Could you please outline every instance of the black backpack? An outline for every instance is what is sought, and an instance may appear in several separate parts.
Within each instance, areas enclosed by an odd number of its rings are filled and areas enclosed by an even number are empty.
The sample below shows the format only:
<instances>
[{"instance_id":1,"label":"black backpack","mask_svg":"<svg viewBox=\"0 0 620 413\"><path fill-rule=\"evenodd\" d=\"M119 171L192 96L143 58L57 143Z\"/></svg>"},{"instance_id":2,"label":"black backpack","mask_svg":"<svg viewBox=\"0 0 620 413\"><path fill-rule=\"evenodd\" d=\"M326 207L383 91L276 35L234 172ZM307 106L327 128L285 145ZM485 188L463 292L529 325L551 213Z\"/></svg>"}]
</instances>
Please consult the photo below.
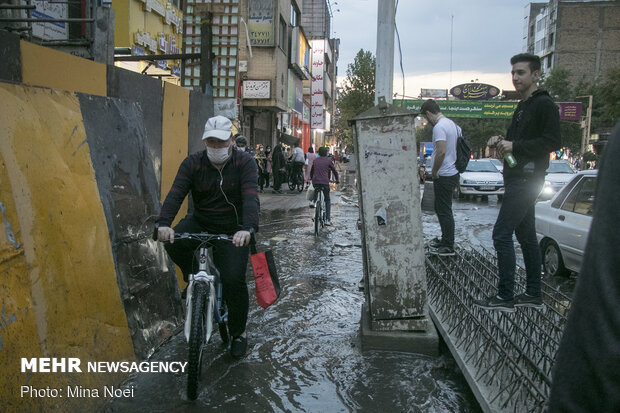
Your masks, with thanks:
<instances>
[{"instance_id":1,"label":"black backpack","mask_svg":"<svg viewBox=\"0 0 620 413\"><path fill-rule=\"evenodd\" d=\"M456 148L456 157L455 166L458 172L462 173L465 171L471 156L472 152L471 146L465 137L464 138L460 132L457 137Z\"/></svg>"}]
</instances>

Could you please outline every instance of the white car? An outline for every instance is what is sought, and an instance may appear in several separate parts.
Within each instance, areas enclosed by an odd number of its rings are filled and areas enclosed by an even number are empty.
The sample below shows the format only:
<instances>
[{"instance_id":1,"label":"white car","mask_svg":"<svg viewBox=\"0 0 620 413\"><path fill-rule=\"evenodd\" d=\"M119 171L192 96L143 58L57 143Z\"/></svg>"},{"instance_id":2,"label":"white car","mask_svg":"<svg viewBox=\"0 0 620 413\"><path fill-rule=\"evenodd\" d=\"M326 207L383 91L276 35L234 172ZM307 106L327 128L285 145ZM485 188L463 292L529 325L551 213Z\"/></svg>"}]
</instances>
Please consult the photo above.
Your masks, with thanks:
<instances>
[{"instance_id":1,"label":"white car","mask_svg":"<svg viewBox=\"0 0 620 413\"><path fill-rule=\"evenodd\" d=\"M535 207L536 231L542 254L543 266L546 275L553 276L567 275L568 271L578 272L580 269L592 219L597 174L597 170L585 170L572 175L573 179L565 186L550 200L537 203Z\"/></svg>"},{"instance_id":2,"label":"white car","mask_svg":"<svg viewBox=\"0 0 620 413\"><path fill-rule=\"evenodd\" d=\"M460 174L460 184L456 190L456 194L459 198L463 198L469 195L476 195L480 196L497 195L500 200L504 193L504 185L503 176L495 166L489 159L472 159L464 172Z\"/></svg>"},{"instance_id":3,"label":"white car","mask_svg":"<svg viewBox=\"0 0 620 413\"><path fill-rule=\"evenodd\" d=\"M567 161L561 160L551 160L545 176L545 184L539 196L539 199L546 200L551 198L565 185L570 182L576 172Z\"/></svg>"}]
</instances>

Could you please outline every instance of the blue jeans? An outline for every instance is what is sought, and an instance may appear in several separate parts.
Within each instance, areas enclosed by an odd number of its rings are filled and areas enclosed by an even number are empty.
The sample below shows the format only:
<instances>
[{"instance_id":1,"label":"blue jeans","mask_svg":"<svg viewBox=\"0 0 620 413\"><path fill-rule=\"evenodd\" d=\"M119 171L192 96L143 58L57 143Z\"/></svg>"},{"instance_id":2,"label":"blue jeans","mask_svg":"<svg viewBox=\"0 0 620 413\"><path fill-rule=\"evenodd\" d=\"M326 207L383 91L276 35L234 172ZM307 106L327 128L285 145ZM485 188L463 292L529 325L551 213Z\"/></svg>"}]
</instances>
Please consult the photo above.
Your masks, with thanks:
<instances>
[{"instance_id":1,"label":"blue jeans","mask_svg":"<svg viewBox=\"0 0 620 413\"><path fill-rule=\"evenodd\" d=\"M332 219L330 217L331 206L330 197L330 189L329 185L323 184L314 184L314 191L313 202L317 201L319 191L322 191L324 195L325 204L326 210L326 219L328 220Z\"/></svg>"},{"instance_id":2,"label":"blue jeans","mask_svg":"<svg viewBox=\"0 0 620 413\"><path fill-rule=\"evenodd\" d=\"M533 296L540 296L541 268L542 264L541 257L541 252L537 241L535 227L535 206L536 200L544 183L544 177L533 177L529 178L519 178L505 182L505 192L500 210L493 231L493 241L497 256L499 274L498 295L504 299L512 299L514 295L516 260L513 239L513 232L522 248L527 277L526 288L526 294Z\"/></svg>"},{"instance_id":3,"label":"blue jeans","mask_svg":"<svg viewBox=\"0 0 620 413\"><path fill-rule=\"evenodd\" d=\"M454 189L459 183L459 175L458 173L452 176L440 176L439 178L433 179L434 199L434 208L439 221L442 233L441 243L444 245L452 248L454 243L455 226L452 208L452 196Z\"/></svg>"}]
</instances>

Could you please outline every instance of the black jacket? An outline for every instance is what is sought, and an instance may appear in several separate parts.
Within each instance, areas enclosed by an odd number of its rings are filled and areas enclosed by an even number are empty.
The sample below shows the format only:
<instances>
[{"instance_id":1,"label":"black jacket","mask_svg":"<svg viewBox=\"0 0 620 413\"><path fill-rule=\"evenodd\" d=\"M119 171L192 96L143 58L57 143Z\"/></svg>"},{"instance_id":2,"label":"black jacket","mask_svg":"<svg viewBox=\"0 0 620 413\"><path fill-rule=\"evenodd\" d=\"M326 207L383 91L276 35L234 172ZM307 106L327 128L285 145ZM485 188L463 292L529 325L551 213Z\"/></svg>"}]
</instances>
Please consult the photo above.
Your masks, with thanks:
<instances>
[{"instance_id":1,"label":"black jacket","mask_svg":"<svg viewBox=\"0 0 620 413\"><path fill-rule=\"evenodd\" d=\"M519 102L512 119L511 124L507 132L507 140L513 141L513 154L517 162L515 167L511 168L506 164L504 168L504 176L505 180L532 176L543 177L549 165L549 156L550 152L561 149L562 144L559 121L559 109L546 91L536 90L527 100Z\"/></svg>"}]
</instances>

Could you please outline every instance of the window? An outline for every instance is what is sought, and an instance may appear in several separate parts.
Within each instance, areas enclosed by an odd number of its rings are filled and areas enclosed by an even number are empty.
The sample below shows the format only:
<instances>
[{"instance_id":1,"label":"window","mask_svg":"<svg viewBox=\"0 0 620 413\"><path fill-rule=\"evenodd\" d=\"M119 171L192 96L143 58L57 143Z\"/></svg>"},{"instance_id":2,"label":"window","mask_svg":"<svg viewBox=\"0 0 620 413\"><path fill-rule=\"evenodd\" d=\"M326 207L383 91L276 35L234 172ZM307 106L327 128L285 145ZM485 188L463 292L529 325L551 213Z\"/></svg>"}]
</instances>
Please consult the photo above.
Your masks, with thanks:
<instances>
[{"instance_id":1,"label":"window","mask_svg":"<svg viewBox=\"0 0 620 413\"><path fill-rule=\"evenodd\" d=\"M560 208L565 211L591 216L593 211L593 205L595 197L596 179L593 177L586 177L581 180L578 183L570 193Z\"/></svg>"},{"instance_id":2,"label":"window","mask_svg":"<svg viewBox=\"0 0 620 413\"><path fill-rule=\"evenodd\" d=\"M279 38L278 45L282 50L286 50L287 25L283 18L280 15L279 32Z\"/></svg>"},{"instance_id":3,"label":"window","mask_svg":"<svg viewBox=\"0 0 620 413\"><path fill-rule=\"evenodd\" d=\"M300 14L294 4L291 4L291 10L290 23L291 27L297 27L299 24L299 16Z\"/></svg>"}]
</instances>

